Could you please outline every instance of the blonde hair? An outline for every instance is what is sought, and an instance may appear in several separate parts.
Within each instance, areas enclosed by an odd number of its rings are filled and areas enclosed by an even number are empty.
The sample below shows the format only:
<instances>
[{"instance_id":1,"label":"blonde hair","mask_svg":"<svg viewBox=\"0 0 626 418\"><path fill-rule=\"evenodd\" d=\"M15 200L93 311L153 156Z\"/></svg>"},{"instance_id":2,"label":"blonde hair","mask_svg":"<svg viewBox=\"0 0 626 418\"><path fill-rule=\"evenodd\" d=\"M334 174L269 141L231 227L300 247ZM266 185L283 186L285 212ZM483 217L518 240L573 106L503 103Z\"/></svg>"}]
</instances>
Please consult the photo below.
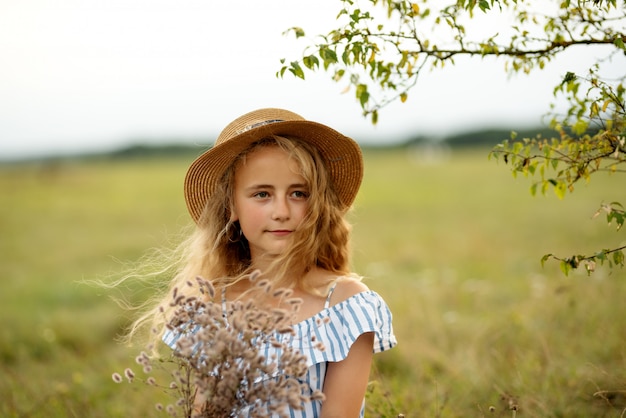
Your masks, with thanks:
<instances>
[{"instance_id":1,"label":"blonde hair","mask_svg":"<svg viewBox=\"0 0 626 418\"><path fill-rule=\"evenodd\" d=\"M345 218L345 212L332 186L332 180L321 156L315 147L302 140L279 136L273 136L256 142L239 155L223 175L216 189L211 194L194 231L169 257L172 265L159 271L159 275L169 271L173 275L166 293L162 293L147 303L147 307L131 326L127 338L131 338L144 325L151 324L152 334L155 338L160 336L171 309L169 304L173 290L183 291L191 283L199 276L210 281L218 291L239 281L251 273L250 250L246 239L240 233L237 223L231 220L235 172L248 156L261 147L277 146L286 151L299 169L309 188L309 196L307 213L293 235L287 250L276 257L262 274L276 288L295 287L312 294L318 294L319 290L304 280L305 273L313 267L325 269L338 277L349 275L350 252L349 243L351 227Z\"/></svg>"}]
</instances>

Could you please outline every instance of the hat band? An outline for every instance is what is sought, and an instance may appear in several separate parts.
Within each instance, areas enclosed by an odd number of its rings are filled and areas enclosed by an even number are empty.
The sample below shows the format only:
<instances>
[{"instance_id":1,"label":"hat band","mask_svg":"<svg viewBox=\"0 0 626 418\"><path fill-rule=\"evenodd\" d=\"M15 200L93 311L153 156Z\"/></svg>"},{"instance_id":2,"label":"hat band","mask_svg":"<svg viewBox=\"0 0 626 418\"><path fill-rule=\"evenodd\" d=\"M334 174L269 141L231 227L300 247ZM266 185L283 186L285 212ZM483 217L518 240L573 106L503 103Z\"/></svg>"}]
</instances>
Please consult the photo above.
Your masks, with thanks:
<instances>
[{"instance_id":1,"label":"hat band","mask_svg":"<svg viewBox=\"0 0 626 418\"><path fill-rule=\"evenodd\" d=\"M273 119L269 120L263 121L246 126L240 130L236 132L236 135L238 135L245 132L258 127L278 122L284 122L284 120L280 119Z\"/></svg>"}]
</instances>

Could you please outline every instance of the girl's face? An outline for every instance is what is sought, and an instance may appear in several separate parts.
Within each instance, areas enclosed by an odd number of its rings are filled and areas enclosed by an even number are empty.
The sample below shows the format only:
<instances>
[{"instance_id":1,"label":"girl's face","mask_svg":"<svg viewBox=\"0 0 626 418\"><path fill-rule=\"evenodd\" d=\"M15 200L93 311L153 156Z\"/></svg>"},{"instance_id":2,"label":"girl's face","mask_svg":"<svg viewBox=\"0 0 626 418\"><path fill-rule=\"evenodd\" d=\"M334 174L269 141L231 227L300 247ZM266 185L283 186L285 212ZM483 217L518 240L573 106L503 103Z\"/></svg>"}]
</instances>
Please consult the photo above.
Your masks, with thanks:
<instances>
[{"instance_id":1,"label":"girl's face","mask_svg":"<svg viewBox=\"0 0 626 418\"><path fill-rule=\"evenodd\" d=\"M234 179L234 200L233 221L239 220L241 229L249 244L252 263L265 255L277 255L284 251L291 235L300 224L306 214L308 207L309 189L305 180L298 172L297 163L289 158L288 152L277 146L266 146L251 152L236 169Z\"/></svg>"}]
</instances>

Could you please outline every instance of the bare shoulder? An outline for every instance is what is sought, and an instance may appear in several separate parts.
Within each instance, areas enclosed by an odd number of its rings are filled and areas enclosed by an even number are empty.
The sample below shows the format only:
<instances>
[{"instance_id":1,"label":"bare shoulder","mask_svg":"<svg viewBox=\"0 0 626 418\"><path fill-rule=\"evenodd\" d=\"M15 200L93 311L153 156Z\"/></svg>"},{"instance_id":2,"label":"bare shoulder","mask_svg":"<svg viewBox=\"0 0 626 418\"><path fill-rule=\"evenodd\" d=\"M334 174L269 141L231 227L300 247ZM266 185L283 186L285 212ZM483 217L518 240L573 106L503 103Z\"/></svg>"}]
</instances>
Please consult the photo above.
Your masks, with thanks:
<instances>
[{"instance_id":1,"label":"bare shoulder","mask_svg":"<svg viewBox=\"0 0 626 418\"><path fill-rule=\"evenodd\" d=\"M335 288L331 297L331 305L334 305L343 301L359 293L364 292L369 290L368 286L363 283L362 281L355 277L348 276L346 277L342 277L337 280Z\"/></svg>"}]
</instances>

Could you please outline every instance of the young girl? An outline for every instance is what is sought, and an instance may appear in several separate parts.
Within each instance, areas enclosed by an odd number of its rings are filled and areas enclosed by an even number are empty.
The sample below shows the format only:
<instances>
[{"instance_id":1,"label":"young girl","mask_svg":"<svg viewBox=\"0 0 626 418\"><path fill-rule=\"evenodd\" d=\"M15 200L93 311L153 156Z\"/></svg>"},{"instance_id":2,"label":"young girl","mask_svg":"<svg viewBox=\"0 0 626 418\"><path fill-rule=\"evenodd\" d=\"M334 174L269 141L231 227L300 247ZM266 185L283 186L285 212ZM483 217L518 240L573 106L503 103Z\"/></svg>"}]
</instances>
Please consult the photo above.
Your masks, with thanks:
<instances>
[{"instance_id":1,"label":"young girl","mask_svg":"<svg viewBox=\"0 0 626 418\"><path fill-rule=\"evenodd\" d=\"M289 288L302 302L292 323L298 342L310 337L312 328L325 349L302 352L307 358L307 385L323 391L325 399L312 401L301 410L290 411L293 417L363 417L365 393L373 354L392 348L396 343L392 328L390 311L380 296L366 287L349 269L349 226L344 217L356 197L363 175L362 154L356 142L328 127L305 119L290 111L269 108L253 111L234 120L220 134L215 145L192 163L185 178L184 191L188 209L196 225L195 231L186 243L186 254L169 288L181 287L189 280L200 276L210 281L223 301L254 299L254 286L249 279L251 272L257 270L276 288ZM163 316L156 309L138 322L153 319L162 330ZM162 340L175 350L176 335L167 332ZM166 307L169 298L160 305Z\"/></svg>"}]
</instances>

